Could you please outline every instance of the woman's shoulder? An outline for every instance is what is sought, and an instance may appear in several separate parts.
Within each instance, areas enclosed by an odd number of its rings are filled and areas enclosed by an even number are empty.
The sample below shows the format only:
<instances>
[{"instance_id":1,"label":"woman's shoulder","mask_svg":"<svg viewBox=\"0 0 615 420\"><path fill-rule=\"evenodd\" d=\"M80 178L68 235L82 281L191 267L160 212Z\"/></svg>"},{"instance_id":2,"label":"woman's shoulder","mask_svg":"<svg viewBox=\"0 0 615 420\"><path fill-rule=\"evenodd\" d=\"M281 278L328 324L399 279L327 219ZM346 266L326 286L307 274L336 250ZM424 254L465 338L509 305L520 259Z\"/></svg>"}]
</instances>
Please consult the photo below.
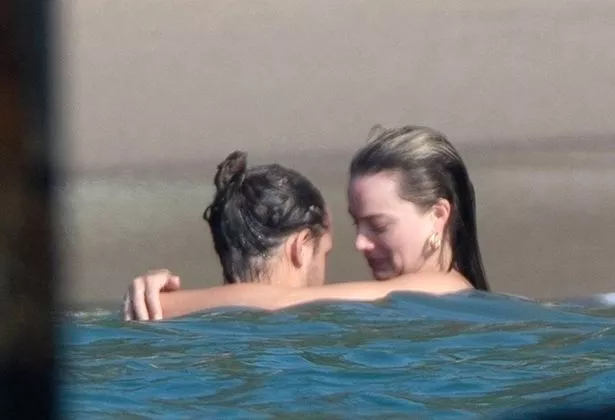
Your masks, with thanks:
<instances>
[{"instance_id":1,"label":"woman's shoulder","mask_svg":"<svg viewBox=\"0 0 615 420\"><path fill-rule=\"evenodd\" d=\"M430 272L405 274L395 279L391 280L385 282L395 291L412 291L439 295L455 293L474 289L471 284L464 276L452 270L451 272Z\"/></svg>"}]
</instances>

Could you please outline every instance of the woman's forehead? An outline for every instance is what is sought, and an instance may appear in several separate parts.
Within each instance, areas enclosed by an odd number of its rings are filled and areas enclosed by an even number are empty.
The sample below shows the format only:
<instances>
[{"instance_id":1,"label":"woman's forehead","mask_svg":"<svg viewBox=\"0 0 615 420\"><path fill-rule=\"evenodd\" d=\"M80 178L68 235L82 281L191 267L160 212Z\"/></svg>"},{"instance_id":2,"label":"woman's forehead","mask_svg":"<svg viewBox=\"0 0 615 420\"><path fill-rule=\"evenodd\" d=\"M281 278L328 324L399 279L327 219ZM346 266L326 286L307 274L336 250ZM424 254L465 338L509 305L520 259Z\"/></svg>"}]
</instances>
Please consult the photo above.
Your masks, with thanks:
<instances>
[{"instance_id":1,"label":"woman's forehead","mask_svg":"<svg viewBox=\"0 0 615 420\"><path fill-rule=\"evenodd\" d=\"M380 207L397 203L400 199L398 192L397 178L392 174L384 173L377 173L379 174L367 175L353 178L350 182L348 191L349 205L353 207L361 206L362 207L368 207L375 206Z\"/></svg>"}]
</instances>

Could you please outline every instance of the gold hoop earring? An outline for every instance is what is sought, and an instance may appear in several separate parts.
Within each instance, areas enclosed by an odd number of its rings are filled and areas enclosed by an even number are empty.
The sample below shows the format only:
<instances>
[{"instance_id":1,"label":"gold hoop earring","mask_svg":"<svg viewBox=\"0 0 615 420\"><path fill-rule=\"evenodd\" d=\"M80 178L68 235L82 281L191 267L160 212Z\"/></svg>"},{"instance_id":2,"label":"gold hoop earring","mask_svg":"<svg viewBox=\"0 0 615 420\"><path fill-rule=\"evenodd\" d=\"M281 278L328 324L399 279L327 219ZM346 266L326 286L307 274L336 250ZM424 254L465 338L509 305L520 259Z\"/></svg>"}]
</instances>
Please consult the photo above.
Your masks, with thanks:
<instances>
[{"instance_id":1,"label":"gold hoop earring","mask_svg":"<svg viewBox=\"0 0 615 420\"><path fill-rule=\"evenodd\" d=\"M429 244L432 249L432 250L436 251L440 248L441 244L441 240L439 234L435 232L433 233L432 233L429 239Z\"/></svg>"}]
</instances>

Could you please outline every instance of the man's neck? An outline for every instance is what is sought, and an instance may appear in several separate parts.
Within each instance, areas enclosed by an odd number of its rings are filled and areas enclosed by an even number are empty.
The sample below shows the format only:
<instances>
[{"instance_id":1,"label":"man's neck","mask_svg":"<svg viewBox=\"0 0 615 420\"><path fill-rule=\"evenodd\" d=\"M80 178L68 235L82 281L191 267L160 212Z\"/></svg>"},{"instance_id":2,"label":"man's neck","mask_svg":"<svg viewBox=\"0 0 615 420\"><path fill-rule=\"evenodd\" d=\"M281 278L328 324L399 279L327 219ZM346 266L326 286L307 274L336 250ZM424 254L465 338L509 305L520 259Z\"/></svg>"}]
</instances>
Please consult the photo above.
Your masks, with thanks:
<instances>
[{"instance_id":1,"label":"man's neck","mask_svg":"<svg viewBox=\"0 0 615 420\"><path fill-rule=\"evenodd\" d=\"M303 287L307 286L306 281L302 277L299 272L287 268L282 266L283 267L278 267L272 271L264 283L276 286L293 287Z\"/></svg>"}]
</instances>

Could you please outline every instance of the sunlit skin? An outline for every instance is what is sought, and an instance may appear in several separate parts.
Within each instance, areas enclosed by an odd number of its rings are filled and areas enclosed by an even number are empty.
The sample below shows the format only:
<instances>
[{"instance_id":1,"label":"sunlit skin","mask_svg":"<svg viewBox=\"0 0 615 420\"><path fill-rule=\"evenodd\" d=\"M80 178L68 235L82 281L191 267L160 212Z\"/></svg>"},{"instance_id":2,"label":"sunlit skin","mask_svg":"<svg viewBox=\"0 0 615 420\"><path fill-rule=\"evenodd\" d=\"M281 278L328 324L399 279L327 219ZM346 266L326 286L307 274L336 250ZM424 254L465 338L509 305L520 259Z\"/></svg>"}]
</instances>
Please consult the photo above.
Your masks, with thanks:
<instances>
[{"instance_id":1,"label":"sunlit skin","mask_svg":"<svg viewBox=\"0 0 615 420\"><path fill-rule=\"evenodd\" d=\"M316 247L313 251L313 256L307 276L307 285L311 287L318 286L322 286L325 282L327 259L332 248L333 242L331 231L329 230L322 235L319 240Z\"/></svg>"},{"instance_id":2,"label":"sunlit skin","mask_svg":"<svg viewBox=\"0 0 615 420\"><path fill-rule=\"evenodd\" d=\"M325 283L327 259L333 246L333 238L332 234L333 224L333 219L329 209L325 209L325 225L327 226L327 230L311 244L316 247L312 248L312 257L309 266L309 270L306 276L307 280L307 286L313 287L317 286L321 286Z\"/></svg>"},{"instance_id":3,"label":"sunlit skin","mask_svg":"<svg viewBox=\"0 0 615 420\"><path fill-rule=\"evenodd\" d=\"M320 286L325 283L325 276L327 257L332 247L332 237L329 229L315 239L307 228L288 236L281 246L268 258L268 268L261 278L251 280L255 283L287 287L309 287Z\"/></svg>"},{"instance_id":4,"label":"sunlit skin","mask_svg":"<svg viewBox=\"0 0 615 420\"><path fill-rule=\"evenodd\" d=\"M349 212L356 227L355 248L362 253L376 280L386 280L410 273L442 271L450 260L450 246L443 240L441 249L435 250L429 246L429 237L435 233L440 238L445 238L444 232L450 213L450 204L445 200L440 200L432 208L422 209L410 201L401 198L398 192L398 173L382 172L376 174L354 177L350 182L348 188Z\"/></svg>"},{"instance_id":5,"label":"sunlit skin","mask_svg":"<svg viewBox=\"0 0 615 420\"><path fill-rule=\"evenodd\" d=\"M194 290L179 291L179 278L164 269L133 280L124 301L124 318L144 320L185 315L189 313L224 306L243 306L273 310L318 300L345 300L370 301L382 298L395 291L408 291L438 295L458 292L473 289L467 280L455 270L447 271L450 260L450 247L446 239L445 229L450 213L449 201L441 199L425 210L398 196L396 173L380 173L353 178L348 187L349 211L358 226L355 243L358 250L363 253L376 279L385 281L376 282L372 281L352 282L324 285L326 260L332 246L331 219L327 231L315 242L306 229L289 237L271 262L273 266L268 278L256 283L247 283ZM435 234L438 239L438 247L432 246L430 239Z\"/></svg>"}]
</instances>

